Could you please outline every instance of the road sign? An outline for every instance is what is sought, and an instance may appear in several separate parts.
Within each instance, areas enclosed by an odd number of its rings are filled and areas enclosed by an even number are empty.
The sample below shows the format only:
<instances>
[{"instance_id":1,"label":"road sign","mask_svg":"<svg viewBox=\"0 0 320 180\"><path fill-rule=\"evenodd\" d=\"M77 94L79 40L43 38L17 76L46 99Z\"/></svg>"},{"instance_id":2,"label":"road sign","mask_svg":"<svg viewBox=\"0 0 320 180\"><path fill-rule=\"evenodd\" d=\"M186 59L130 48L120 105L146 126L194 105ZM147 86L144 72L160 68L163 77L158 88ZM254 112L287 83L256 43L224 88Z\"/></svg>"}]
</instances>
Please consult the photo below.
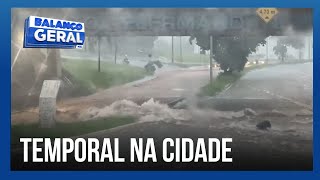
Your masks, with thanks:
<instances>
[{"instance_id":1,"label":"road sign","mask_svg":"<svg viewBox=\"0 0 320 180\"><path fill-rule=\"evenodd\" d=\"M277 14L278 14L278 10L275 8L258 8L256 12L257 12L258 16L264 21L267 23L272 20L273 17Z\"/></svg>"}]
</instances>

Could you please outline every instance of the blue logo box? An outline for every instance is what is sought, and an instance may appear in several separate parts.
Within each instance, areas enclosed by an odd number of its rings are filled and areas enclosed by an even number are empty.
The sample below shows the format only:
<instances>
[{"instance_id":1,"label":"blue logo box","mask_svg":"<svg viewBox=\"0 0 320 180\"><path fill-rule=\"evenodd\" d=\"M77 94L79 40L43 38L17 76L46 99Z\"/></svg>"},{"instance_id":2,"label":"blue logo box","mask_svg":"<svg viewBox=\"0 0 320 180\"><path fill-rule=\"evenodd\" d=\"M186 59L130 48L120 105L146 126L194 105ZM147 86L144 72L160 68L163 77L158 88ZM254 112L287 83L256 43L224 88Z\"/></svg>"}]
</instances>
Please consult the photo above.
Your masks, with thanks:
<instances>
[{"instance_id":1,"label":"blue logo box","mask_svg":"<svg viewBox=\"0 0 320 180\"><path fill-rule=\"evenodd\" d=\"M85 30L84 23L49 18L34 16L30 16L25 20L24 39L24 48L50 48L73 49L75 48L80 49L82 48L85 41Z\"/></svg>"}]
</instances>

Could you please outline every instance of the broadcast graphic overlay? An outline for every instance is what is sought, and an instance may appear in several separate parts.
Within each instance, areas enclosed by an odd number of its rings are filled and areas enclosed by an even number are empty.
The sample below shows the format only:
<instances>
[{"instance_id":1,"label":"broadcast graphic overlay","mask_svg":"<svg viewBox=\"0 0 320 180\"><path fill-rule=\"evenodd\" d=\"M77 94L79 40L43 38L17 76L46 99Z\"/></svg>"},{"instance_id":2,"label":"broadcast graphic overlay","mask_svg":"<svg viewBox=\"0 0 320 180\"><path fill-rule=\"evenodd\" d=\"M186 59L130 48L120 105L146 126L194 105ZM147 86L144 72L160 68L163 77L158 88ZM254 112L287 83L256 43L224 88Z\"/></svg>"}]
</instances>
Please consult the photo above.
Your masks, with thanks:
<instances>
[{"instance_id":1,"label":"broadcast graphic overlay","mask_svg":"<svg viewBox=\"0 0 320 180\"><path fill-rule=\"evenodd\" d=\"M227 170L313 170L313 8L285 8L262 7L258 8L11 8L11 171L38 170L141 170L190 170L204 171Z\"/></svg>"},{"instance_id":2,"label":"broadcast graphic overlay","mask_svg":"<svg viewBox=\"0 0 320 180\"><path fill-rule=\"evenodd\" d=\"M76 22L70 22L54 19L39 17L34 16L30 16L30 17L26 19L25 24L24 48L39 48L43 47L44 48L82 48L84 41L85 36L84 31L84 24Z\"/></svg>"}]
</instances>

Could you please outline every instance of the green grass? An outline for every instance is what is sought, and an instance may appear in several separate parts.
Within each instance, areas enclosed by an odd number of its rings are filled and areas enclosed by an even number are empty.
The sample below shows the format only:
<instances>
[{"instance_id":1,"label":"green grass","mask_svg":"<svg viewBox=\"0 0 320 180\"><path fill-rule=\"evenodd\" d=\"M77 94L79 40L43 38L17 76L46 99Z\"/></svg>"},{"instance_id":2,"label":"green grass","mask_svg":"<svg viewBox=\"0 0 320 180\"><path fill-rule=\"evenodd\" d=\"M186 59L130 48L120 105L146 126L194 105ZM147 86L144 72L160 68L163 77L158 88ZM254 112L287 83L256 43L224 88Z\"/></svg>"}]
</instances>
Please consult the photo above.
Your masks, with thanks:
<instances>
[{"instance_id":1,"label":"green grass","mask_svg":"<svg viewBox=\"0 0 320 180\"><path fill-rule=\"evenodd\" d=\"M127 124L134 123L135 119L131 117L110 117L104 118L94 120L77 122L69 123L57 123L55 128L40 128L38 124L27 124L13 125L11 128L11 145L15 145L19 143L19 138L24 137L44 137L48 138L63 137L69 137L81 135L102 130L108 129L116 127Z\"/></svg>"},{"instance_id":2,"label":"green grass","mask_svg":"<svg viewBox=\"0 0 320 180\"><path fill-rule=\"evenodd\" d=\"M181 60L180 56L175 57L177 63L187 63L204 64L208 64L210 60L209 59L209 55L205 54L207 55L200 54L202 55L198 54L184 54Z\"/></svg>"},{"instance_id":3,"label":"green grass","mask_svg":"<svg viewBox=\"0 0 320 180\"><path fill-rule=\"evenodd\" d=\"M200 89L200 91L199 95L202 96L214 96L218 94L218 93L222 91L229 85L233 83L239 79L242 75L244 73L220 73L214 81L214 82L210 84L210 83Z\"/></svg>"},{"instance_id":4,"label":"green grass","mask_svg":"<svg viewBox=\"0 0 320 180\"><path fill-rule=\"evenodd\" d=\"M213 82L212 84L209 83L200 89L200 93L197 95L202 96L214 96L221 92L227 87L235 82L239 79L245 74L250 71L255 69L259 69L271 66L275 66L274 65L264 64L259 64L257 65L253 65L246 68L241 72L225 73L220 73L217 77Z\"/></svg>"},{"instance_id":5,"label":"green grass","mask_svg":"<svg viewBox=\"0 0 320 180\"><path fill-rule=\"evenodd\" d=\"M124 84L130 82L144 78L148 74L143 68L122 64L115 64L107 62L101 62L101 72L98 72L98 64L96 61L86 60L77 60L63 59L63 66L68 72L72 74L75 79L77 80L79 88L87 89L91 92L95 92L99 89L105 89L113 86L118 85Z\"/></svg>"}]
</instances>

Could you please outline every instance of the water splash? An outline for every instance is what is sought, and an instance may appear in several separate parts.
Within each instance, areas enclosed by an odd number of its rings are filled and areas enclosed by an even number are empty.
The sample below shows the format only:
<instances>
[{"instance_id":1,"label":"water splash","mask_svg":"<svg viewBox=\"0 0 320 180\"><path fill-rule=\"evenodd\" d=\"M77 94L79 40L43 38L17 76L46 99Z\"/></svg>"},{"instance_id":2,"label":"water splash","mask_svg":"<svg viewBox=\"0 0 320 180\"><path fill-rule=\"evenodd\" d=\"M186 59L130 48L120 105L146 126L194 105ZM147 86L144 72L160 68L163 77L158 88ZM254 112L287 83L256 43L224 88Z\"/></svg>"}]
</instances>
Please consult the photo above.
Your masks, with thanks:
<instances>
[{"instance_id":1,"label":"water splash","mask_svg":"<svg viewBox=\"0 0 320 180\"><path fill-rule=\"evenodd\" d=\"M140 122L155 122L160 121L178 123L186 123L190 125L220 128L232 128L240 130L260 131L256 129L256 124L266 119L271 121L272 127L269 133L276 134L290 133L294 135L303 135L312 138L312 117L306 119L293 116L277 117L250 116L246 116L243 110L239 111L220 111L213 109L200 109L195 106L188 105L187 109L172 109L167 104L163 104L151 98L147 101L140 105L132 101L126 99L117 101L108 106L102 108L92 107L81 113L79 117L82 121L92 120L103 117L122 116L130 116L136 118Z\"/></svg>"},{"instance_id":2,"label":"water splash","mask_svg":"<svg viewBox=\"0 0 320 180\"><path fill-rule=\"evenodd\" d=\"M86 111L80 114L80 119L84 120L93 119L101 117L108 117L120 115L136 117L139 121L143 122L158 121L162 121L191 120L190 112L189 114L185 109L180 110L174 109L169 108L167 104L162 104L152 98L147 101L140 105L139 105L132 101L124 100L116 101L110 105L102 108L91 107Z\"/></svg>"}]
</instances>

